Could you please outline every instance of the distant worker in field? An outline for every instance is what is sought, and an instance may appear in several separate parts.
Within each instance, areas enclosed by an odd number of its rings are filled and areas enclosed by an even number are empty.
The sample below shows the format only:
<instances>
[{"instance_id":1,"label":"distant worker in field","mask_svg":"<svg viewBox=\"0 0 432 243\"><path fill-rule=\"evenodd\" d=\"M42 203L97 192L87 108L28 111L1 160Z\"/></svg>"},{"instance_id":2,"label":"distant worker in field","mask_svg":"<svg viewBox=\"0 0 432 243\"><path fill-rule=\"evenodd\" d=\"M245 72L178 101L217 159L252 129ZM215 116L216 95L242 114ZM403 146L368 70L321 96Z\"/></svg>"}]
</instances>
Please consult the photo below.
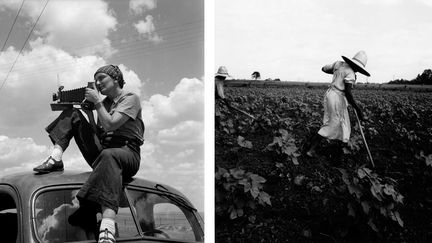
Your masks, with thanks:
<instances>
[{"instance_id":1,"label":"distant worker in field","mask_svg":"<svg viewBox=\"0 0 432 243\"><path fill-rule=\"evenodd\" d=\"M324 110L323 124L317 133L312 138L311 145L306 154L311 157L317 156L315 150L321 141L323 137L332 140L336 140L340 141L338 144L338 155L339 157L342 153L343 144L348 142L351 130L349 116L347 108L349 103L356 111L360 120L364 120L362 111L356 103L351 92L356 81L356 71L369 77L370 75L365 69L367 58L365 51L359 51L352 59L342 56L344 61L337 61L332 64L327 65L322 68L323 72L334 75L331 84L325 95L323 104Z\"/></svg>"},{"instance_id":2,"label":"distant worker in field","mask_svg":"<svg viewBox=\"0 0 432 243\"><path fill-rule=\"evenodd\" d=\"M253 119L255 119L253 116L246 112L242 110L231 105L229 101L226 98L224 92L224 86L225 80L227 77L231 77L228 73L227 68L224 66L220 66L218 69L217 73L215 75L215 96L216 100L218 100L223 104L229 109L233 110L249 117ZM216 116L216 125L219 124L219 116ZM218 105L216 105L216 109L220 109Z\"/></svg>"},{"instance_id":3,"label":"distant worker in field","mask_svg":"<svg viewBox=\"0 0 432 243\"><path fill-rule=\"evenodd\" d=\"M252 79L256 80L261 79L261 76L259 72L258 71L254 71L251 76Z\"/></svg>"},{"instance_id":4,"label":"distant worker in field","mask_svg":"<svg viewBox=\"0 0 432 243\"><path fill-rule=\"evenodd\" d=\"M224 66L220 66L216 74L215 75L215 95L216 99L224 99L226 98L224 94L224 83L226 78L231 76L228 73L227 68Z\"/></svg>"}]
</instances>

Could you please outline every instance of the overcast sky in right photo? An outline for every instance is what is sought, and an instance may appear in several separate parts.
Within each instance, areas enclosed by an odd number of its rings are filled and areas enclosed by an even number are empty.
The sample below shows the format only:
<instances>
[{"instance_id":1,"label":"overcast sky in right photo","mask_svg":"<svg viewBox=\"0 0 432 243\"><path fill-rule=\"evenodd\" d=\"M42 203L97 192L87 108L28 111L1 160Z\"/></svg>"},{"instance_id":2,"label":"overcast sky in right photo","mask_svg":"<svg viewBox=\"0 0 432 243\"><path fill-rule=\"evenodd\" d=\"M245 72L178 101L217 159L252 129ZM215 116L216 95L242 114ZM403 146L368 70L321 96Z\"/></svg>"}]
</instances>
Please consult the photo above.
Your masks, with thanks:
<instances>
[{"instance_id":1,"label":"overcast sky in right photo","mask_svg":"<svg viewBox=\"0 0 432 243\"><path fill-rule=\"evenodd\" d=\"M358 75L358 82L384 83L396 79L413 79L431 66L432 60L432 14L432 1L422 0L409 1L405 0L356 0L352 1L332 0L325 1L311 0L299 1L287 0L260 1L256 0L217 0L215 4L215 70L221 65L226 66L233 79L248 79L254 71L260 72L262 79L280 79L284 81L327 82L332 81L321 71L321 67L341 59L341 55L352 57L361 49L367 53L368 61L366 66L372 77Z\"/></svg>"}]
</instances>

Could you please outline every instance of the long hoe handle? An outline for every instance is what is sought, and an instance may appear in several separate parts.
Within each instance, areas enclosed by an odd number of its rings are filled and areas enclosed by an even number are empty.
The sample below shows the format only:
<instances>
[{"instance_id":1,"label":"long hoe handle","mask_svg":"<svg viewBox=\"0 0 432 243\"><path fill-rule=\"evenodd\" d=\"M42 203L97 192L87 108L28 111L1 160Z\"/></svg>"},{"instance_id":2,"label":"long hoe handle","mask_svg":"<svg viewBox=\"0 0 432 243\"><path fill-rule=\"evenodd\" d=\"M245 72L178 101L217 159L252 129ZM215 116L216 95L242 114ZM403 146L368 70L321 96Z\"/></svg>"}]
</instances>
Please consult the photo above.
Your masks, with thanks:
<instances>
[{"instance_id":1,"label":"long hoe handle","mask_svg":"<svg viewBox=\"0 0 432 243\"><path fill-rule=\"evenodd\" d=\"M361 122L355 109L354 108L354 112L356 116L358 124L359 124L359 126L361 134L363 140L368 153L369 158L372 164L372 167L375 167L375 165L372 157L367 143L362 129Z\"/></svg>"},{"instance_id":2,"label":"long hoe handle","mask_svg":"<svg viewBox=\"0 0 432 243\"><path fill-rule=\"evenodd\" d=\"M224 100L224 102L227 106L229 108L237 111L253 119L255 119L255 117L248 113L240 109L233 106L228 102Z\"/></svg>"}]
</instances>

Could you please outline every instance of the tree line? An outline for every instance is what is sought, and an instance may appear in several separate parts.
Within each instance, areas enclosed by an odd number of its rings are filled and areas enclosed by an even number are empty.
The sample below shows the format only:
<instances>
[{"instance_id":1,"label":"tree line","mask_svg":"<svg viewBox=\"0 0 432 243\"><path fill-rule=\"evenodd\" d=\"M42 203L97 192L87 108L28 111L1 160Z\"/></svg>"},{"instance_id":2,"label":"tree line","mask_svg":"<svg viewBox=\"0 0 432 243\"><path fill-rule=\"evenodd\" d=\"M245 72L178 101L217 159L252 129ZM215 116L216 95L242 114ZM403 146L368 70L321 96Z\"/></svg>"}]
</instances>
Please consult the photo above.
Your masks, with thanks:
<instances>
[{"instance_id":1,"label":"tree line","mask_svg":"<svg viewBox=\"0 0 432 243\"><path fill-rule=\"evenodd\" d=\"M432 70L430 69L425 69L422 74L418 74L417 77L411 80L401 79L396 79L388 82L388 84L417 84L432 85Z\"/></svg>"}]
</instances>

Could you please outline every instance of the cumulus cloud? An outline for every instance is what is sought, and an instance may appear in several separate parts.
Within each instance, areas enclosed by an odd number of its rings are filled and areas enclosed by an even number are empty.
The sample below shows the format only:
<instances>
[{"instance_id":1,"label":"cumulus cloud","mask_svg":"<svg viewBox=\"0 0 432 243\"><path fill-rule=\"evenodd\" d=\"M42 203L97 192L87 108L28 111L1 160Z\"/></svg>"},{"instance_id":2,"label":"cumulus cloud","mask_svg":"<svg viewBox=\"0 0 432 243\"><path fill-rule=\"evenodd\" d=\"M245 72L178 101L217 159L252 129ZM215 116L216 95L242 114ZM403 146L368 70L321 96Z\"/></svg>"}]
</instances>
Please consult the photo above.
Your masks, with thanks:
<instances>
[{"instance_id":1,"label":"cumulus cloud","mask_svg":"<svg viewBox=\"0 0 432 243\"><path fill-rule=\"evenodd\" d=\"M161 144L175 145L182 146L188 146L194 144L202 143L204 139L204 125L202 122L192 121L183 121L171 128L161 130L158 134L158 139Z\"/></svg>"},{"instance_id":2,"label":"cumulus cloud","mask_svg":"<svg viewBox=\"0 0 432 243\"><path fill-rule=\"evenodd\" d=\"M186 194L198 208L203 208L201 196L204 190L203 183L204 166L203 159L204 127L203 123L204 99L204 86L201 80L194 78L183 78L168 95L156 94L152 96L147 100L142 101L143 115L143 120L146 125L145 142L141 150L141 166L137 176L142 177L162 183L168 184L186 193Z\"/></svg>"},{"instance_id":3,"label":"cumulus cloud","mask_svg":"<svg viewBox=\"0 0 432 243\"><path fill-rule=\"evenodd\" d=\"M129 7L132 12L136 14L140 14L146 11L155 9L157 5L156 0L131 0L129 4Z\"/></svg>"},{"instance_id":4,"label":"cumulus cloud","mask_svg":"<svg viewBox=\"0 0 432 243\"><path fill-rule=\"evenodd\" d=\"M167 96L156 94L152 96L147 100L142 101L143 115L143 119L146 126L145 138L146 140L141 150L142 163L141 165L142 171L147 177L149 174L154 175L158 178L175 164L185 160L200 156L202 154L195 152L201 150L204 139L203 113L204 107L203 82L197 79L193 79L183 78Z\"/></svg>"},{"instance_id":5,"label":"cumulus cloud","mask_svg":"<svg viewBox=\"0 0 432 243\"><path fill-rule=\"evenodd\" d=\"M137 32L143 37L149 41L155 43L159 43L163 41L162 37L157 33L154 23L154 19L152 15L147 15L144 20L141 20L133 24ZM151 10L156 8L156 0L131 0L129 6L131 11L136 14L142 14L146 11Z\"/></svg>"},{"instance_id":6,"label":"cumulus cloud","mask_svg":"<svg viewBox=\"0 0 432 243\"><path fill-rule=\"evenodd\" d=\"M154 129L172 127L180 121L203 121L204 115L204 85L201 80L194 78L193 79L183 78L169 94L168 96L158 94L151 96L149 100L142 103L143 111L143 119L147 126Z\"/></svg>"},{"instance_id":7,"label":"cumulus cloud","mask_svg":"<svg viewBox=\"0 0 432 243\"><path fill-rule=\"evenodd\" d=\"M201 160L197 161L190 161L178 160L177 158L173 158L171 163L164 166L164 169L161 170L149 167L145 167L141 166L140 170L136 176L157 182L167 184L179 190L187 196L198 209L203 209L204 207L202 197L204 189L204 164ZM142 159L141 164L146 162Z\"/></svg>"},{"instance_id":8,"label":"cumulus cloud","mask_svg":"<svg viewBox=\"0 0 432 243\"><path fill-rule=\"evenodd\" d=\"M153 23L153 18L151 15L147 15L145 20L142 20L137 23L139 24L135 24L135 26L138 32L142 34L147 34L155 31L155 27Z\"/></svg>"},{"instance_id":9,"label":"cumulus cloud","mask_svg":"<svg viewBox=\"0 0 432 243\"><path fill-rule=\"evenodd\" d=\"M176 180L175 183L170 183L173 187L179 190L187 196L198 209L203 209L204 207L202 198L199 198L203 195L204 189L204 170L203 166L200 166L195 163L192 165L187 165L187 163L182 163L178 166L174 166L162 176L160 180L169 180L169 178L175 176Z\"/></svg>"},{"instance_id":10,"label":"cumulus cloud","mask_svg":"<svg viewBox=\"0 0 432 243\"><path fill-rule=\"evenodd\" d=\"M123 64L119 64L121 65L118 65L123 74L123 77L125 81L124 90L133 92L137 94L139 96L141 96L141 89L144 83L140 80L138 76L135 72L124 65Z\"/></svg>"},{"instance_id":11,"label":"cumulus cloud","mask_svg":"<svg viewBox=\"0 0 432 243\"><path fill-rule=\"evenodd\" d=\"M141 168L142 168L146 171L152 170L158 172L163 171L163 165L159 162L158 162L156 158L157 157L156 155L160 149L161 149L159 145L149 142L145 142L143 146L141 148Z\"/></svg>"},{"instance_id":12,"label":"cumulus cloud","mask_svg":"<svg viewBox=\"0 0 432 243\"><path fill-rule=\"evenodd\" d=\"M147 15L145 19L146 20L141 20L137 23L133 25L136 29L138 33L139 33L148 40L155 43L158 43L162 41L162 38L156 33L155 28L153 21L153 16L149 15Z\"/></svg>"},{"instance_id":13,"label":"cumulus cloud","mask_svg":"<svg viewBox=\"0 0 432 243\"><path fill-rule=\"evenodd\" d=\"M77 57L50 45L43 45L40 38L30 43L32 50L22 53L19 61L1 91L0 100L0 104L7 104L0 107L0 112L9 116L0 116L0 123L4 126L10 125L17 126L30 126L35 122L51 114L49 104L52 100L51 94L57 91L58 84L65 86L65 90L86 86L88 81L93 81L93 74L99 67L106 64L105 60L99 57L93 56ZM126 83L125 90L130 90L140 95L140 92L142 84L135 72L121 64L119 67L123 72ZM0 67L5 67L12 62L18 53L14 48L9 48L7 51L0 53ZM0 77L5 77L9 70L4 68L0 68ZM26 102L16 102L23 99L23 97L30 97Z\"/></svg>"},{"instance_id":14,"label":"cumulus cloud","mask_svg":"<svg viewBox=\"0 0 432 243\"><path fill-rule=\"evenodd\" d=\"M108 9L108 4L102 0L82 1L50 1L37 25L36 33L43 37L43 42L50 45L60 48L74 55L89 55L97 53L105 57L109 56L115 52L111 45L110 41L107 37L110 31L116 30L117 21L112 11ZM30 18L32 23L36 20L40 13L44 4L40 1L28 1L23 5L22 13L25 17ZM0 6L4 9L9 8L15 10L20 6L19 1L1 1Z\"/></svg>"},{"instance_id":15,"label":"cumulus cloud","mask_svg":"<svg viewBox=\"0 0 432 243\"><path fill-rule=\"evenodd\" d=\"M65 203L60 205L52 210L52 214L49 215L44 218L37 218L42 221L38 227L38 235L42 238L44 242L55 237L64 232L63 226L62 222L65 222L71 214L73 212L79 207L79 201L75 197L78 191L79 190L75 190L71 192L70 201L65 201ZM78 227L71 227L67 229L72 232L68 232L72 235L76 235L81 237L85 237L85 233ZM68 204L72 201L72 205Z\"/></svg>"},{"instance_id":16,"label":"cumulus cloud","mask_svg":"<svg viewBox=\"0 0 432 243\"><path fill-rule=\"evenodd\" d=\"M65 170L69 170L80 171L84 172L85 171L90 171L92 170L91 166L87 163L83 156L79 151L70 153L70 149L68 149L68 151L63 154L63 158L62 159L64 163L64 166Z\"/></svg>"},{"instance_id":17,"label":"cumulus cloud","mask_svg":"<svg viewBox=\"0 0 432 243\"><path fill-rule=\"evenodd\" d=\"M49 147L36 144L32 138L9 138L8 136L0 135L0 173L5 171L7 169L11 170L11 168L16 167L15 169L23 168L27 168L29 164L34 164L36 158L42 158L48 154Z\"/></svg>"},{"instance_id":18,"label":"cumulus cloud","mask_svg":"<svg viewBox=\"0 0 432 243\"><path fill-rule=\"evenodd\" d=\"M196 151L193 149L187 149L183 151L182 151L177 154L176 155L177 158L184 158L188 157L194 153Z\"/></svg>"},{"instance_id":19,"label":"cumulus cloud","mask_svg":"<svg viewBox=\"0 0 432 243\"><path fill-rule=\"evenodd\" d=\"M109 33L116 30L118 23L113 11L109 9L108 4L102 0L82 1L63 0L65 1L51 1L39 21L32 38L23 52L0 93L0 123L0 174L22 171L30 171L48 155L52 147L39 145L39 140L50 143L43 128L60 113L50 111L49 104L52 100L51 94L57 91L58 85L64 86L66 90L86 86L88 81L92 81L95 70L106 63L106 59L115 52L109 39ZM146 125L145 143L141 148L141 169L137 176L151 179L189 190L188 184L203 185L203 137L204 92L202 80L183 78L168 95L157 94L142 102L144 121ZM143 13L156 8L156 1L141 1L133 0L129 3L134 14L143 14L136 17L135 30L150 41L157 42L163 41L157 32L153 16ZM72 140L71 145L63 156L65 170L91 170ZM21 13L25 27L32 25L42 9L44 1L26 1ZM124 88L141 95L143 83L134 71L120 63L115 63L122 70L126 83ZM5 77L17 55L20 47L10 46L0 54L0 78ZM0 11L16 12L22 2L15 0L0 0ZM202 201L202 191L192 195L197 195L192 201ZM27 135L29 131L35 136Z\"/></svg>"}]
</instances>

